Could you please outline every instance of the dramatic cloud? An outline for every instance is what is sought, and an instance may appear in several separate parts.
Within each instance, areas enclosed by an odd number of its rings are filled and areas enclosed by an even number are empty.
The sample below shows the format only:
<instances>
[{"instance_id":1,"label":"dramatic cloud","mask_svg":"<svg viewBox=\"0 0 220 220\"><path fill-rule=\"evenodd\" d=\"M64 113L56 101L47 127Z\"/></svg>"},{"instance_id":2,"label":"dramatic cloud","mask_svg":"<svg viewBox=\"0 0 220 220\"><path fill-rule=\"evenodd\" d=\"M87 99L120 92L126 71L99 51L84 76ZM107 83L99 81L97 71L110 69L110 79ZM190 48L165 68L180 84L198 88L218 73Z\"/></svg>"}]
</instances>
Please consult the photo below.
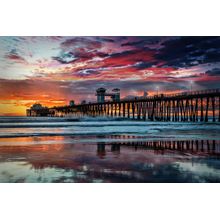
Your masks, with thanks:
<instances>
[{"instance_id":1,"label":"dramatic cloud","mask_svg":"<svg viewBox=\"0 0 220 220\"><path fill-rule=\"evenodd\" d=\"M14 49L10 51L10 52L5 55L5 58L13 62L24 63L26 63L26 60L21 56L20 56L16 50L17 49Z\"/></svg>"},{"instance_id":2,"label":"dramatic cloud","mask_svg":"<svg viewBox=\"0 0 220 220\"><path fill-rule=\"evenodd\" d=\"M164 42L163 44L163 48L160 49L157 54L156 57L160 60L164 61L164 65L179 67L187 67L199 64L207 63L212 62L220 62L220 37L180 37L176 39L171 39Z\"/></svg>"},{"instance_id":3,"label":"dramatic cloud","mask_svg":"<svg viewBox=\"0 0 220 220\"><path fill-rule=\"evenodd\" d=\"M130 38L126 43L122 43L121 46L132 46L139 47L141 48L146 46L149 47L158 47L161 43L166 37L135 37L131 38L130 36Z\"/></svg>"},{"instance_id":4,"label":"dramatic cloud","mask_svg":"<svg viewBox=\"0 0 220 220\"><path fill-rule=\"evenodd\" d=\"M206 75L207 74L210 76L219 76L220 78L220 68L214 68L214 69L206 71Z\"/></svg>"},{"instance_id":5,"label":"dramatic cloud","mask_svg":"<svg viewBox=\"0 0 220 220\"><path fill-rule=\"evenodd\" d=\"M73 98L77 103L85 99L88 101L95 101L95 92L98 87L106 87L109 91L117 87L121 89L122 97L141 96L145 90L150 94L154 94L159 87L160 93L171 93L189 90L192 85L195 90L201 89L218 88L220 81L220 37L138 37L134 36L130 37L121 36L115 37L108 36L94 37L53 37L0 37L0 114L25 114L25 108L36 102L40 102L45 105L50 106L67 104Z\"/></svg>"}]
</instances>

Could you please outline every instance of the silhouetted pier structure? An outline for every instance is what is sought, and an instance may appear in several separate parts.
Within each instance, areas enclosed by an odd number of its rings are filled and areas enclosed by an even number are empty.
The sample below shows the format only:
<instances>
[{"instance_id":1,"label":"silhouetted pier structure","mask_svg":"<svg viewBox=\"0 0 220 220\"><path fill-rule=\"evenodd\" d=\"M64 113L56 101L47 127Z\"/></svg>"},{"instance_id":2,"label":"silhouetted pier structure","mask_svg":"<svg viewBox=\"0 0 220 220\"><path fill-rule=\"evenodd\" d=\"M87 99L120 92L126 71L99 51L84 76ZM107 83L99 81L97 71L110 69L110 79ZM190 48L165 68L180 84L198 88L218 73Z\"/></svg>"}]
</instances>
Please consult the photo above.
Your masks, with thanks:
<instances>
[{"instance_id":1,"label":"silhouetted pier structure","mask_svg":"<svg viewBox=\"0 0 220 220\"><path fill-rule=\"evenodd\" d=\"M137 98L130 100L108 101L101 103L91 103L83 104L72 106L66 106L50 108L48 111L48 116L63 116L74 115L78 117L82 117L87 115L95 117L98 116L119 117L126 118L141 120L162 121L184 121L197 122L220 121L220 89L214 89L212 90L208 90L188 92L180 93L169 95L162 94L153 96Z\"/></svg>"}]
</instances>

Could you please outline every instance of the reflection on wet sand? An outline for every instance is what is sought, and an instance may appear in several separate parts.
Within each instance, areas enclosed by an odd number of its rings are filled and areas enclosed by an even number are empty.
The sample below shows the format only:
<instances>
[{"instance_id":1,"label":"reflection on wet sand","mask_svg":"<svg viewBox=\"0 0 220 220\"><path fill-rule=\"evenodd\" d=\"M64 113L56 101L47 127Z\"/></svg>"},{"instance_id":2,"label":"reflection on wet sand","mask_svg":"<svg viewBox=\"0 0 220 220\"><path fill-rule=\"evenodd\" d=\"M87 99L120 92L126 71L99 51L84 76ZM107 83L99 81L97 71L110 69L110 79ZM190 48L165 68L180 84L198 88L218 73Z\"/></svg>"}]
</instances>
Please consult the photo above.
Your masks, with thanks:
<instances>
[{"instance_id":1,"label":"reflection on wet sand","mask_svg":"<svg viewBox=\"0 0 220 220\"><path fill-rule=\"evenodd\" d=\"M94 138L96 142L73 142L78 138L71 139L71 137L59 137L54 143L51 138L41 139L25 139L26 144L20 145L13 144L10 146L1 144L0 149L0 182L220 182L220 140L155 140L147 141L118 137L108 137L108 141L104 141L99 137Z\"/></svg>"},{"instance_id":2,"label":"reflection on wet sand","mask_svg":"<svg viewBox=\"0 0 220 220\"><path fill-rule=\"evenodd\" d=\"M162 154L167 150L177 151L182 152L188 152L192 154L202 154L220 156L220 148L219 143L220 141L212 140L192 140L164 141L160 141L156 140L158 141L148 141L132 142L112 143L111 146L111 151L116 153L117 154L121 153L120 152L120 147L132 147L135 151L140 150L155 150L155 153ZM100 158L104 158L106 154L105 149L105 144L106 143L102 142L101 143L97 143L97 154Z\"/></svg>"}]
</instances>

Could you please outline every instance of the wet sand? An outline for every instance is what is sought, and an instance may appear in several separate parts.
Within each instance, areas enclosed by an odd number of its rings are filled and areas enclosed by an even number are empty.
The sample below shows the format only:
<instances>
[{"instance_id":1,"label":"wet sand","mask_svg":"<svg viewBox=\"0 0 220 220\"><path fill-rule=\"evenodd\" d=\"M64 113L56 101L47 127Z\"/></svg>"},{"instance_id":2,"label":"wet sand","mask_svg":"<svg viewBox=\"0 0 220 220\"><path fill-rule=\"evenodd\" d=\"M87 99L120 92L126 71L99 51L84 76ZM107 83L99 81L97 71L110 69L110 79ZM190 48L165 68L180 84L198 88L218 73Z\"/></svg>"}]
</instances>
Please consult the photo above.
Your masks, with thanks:
<instances>
[{"instance_id":1,"label":"wet sand","mask_svg":"<svg viewBox=\"0 0 220 220\"><path fill-rule=\"evenodd\" d=\"M192 140L188 141L184 140L156 140L146 141L139 138L139 140L132 136L120 136L102 136L90 137L93 141L86 141L79 137L74 136L56 137L25 137L27 138L2 139L0 149L0 182L220 182L220 141L210 140Z\"/></svg>"}]
</instances>

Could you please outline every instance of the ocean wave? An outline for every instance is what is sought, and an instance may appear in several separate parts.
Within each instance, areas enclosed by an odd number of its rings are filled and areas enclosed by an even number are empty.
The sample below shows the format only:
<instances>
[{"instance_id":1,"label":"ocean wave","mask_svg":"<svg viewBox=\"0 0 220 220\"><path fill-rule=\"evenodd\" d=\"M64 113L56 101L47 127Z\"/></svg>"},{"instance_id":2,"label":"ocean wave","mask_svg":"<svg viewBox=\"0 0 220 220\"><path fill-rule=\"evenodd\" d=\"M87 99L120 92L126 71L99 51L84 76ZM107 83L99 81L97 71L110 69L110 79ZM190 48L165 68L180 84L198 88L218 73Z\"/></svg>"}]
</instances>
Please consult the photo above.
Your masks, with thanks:
<instances>
[{"instance_id":1,"label":"ocean wave","mask_svg":"<svg viewBox=\"0 0 220 220\"><path fill-rule=\"evenodd\" d=\"M5 138L22 137L29 137L46 136L83 136L86 135L84 136L92 135L90 136L103 135L121 135L119 134L128 135L140 135L147 134L144 132L136 132L136 133L132 131L123 132L125 131L120 132L106 131L102 132L104 131L97 132L99 131L95 131L91 132L81 132L69 133L67 132L63 133L61 132L57 133L53 133L47 132L49 133L14 133L4 134L0 134L0 138Z\"/></svg>"},{"instance_id":2,"label":"ocean wave","mask_svg":"<svg viewBox=\"0 0 220 220\"><path fill-rule=\"evenodd\" d=\"M56 117L58 118L48 117L17 117L19 118L13 117L0 117L0 123L32 123L32 122L34 123L49 122L47 123L52 122L71 122L80 121L80 119L76 118L60 118Z\"/></svg>"},{"instance_id":3,"label":"ocean wave","mask_svg":"<svg viewBox=\"0 0 220 220\"><path fill-rule=\"evenodd\" d=\"M149 124L174 124L197 125L205 124L206 125L210 124L213 125L220 125L220 122L173 122L153 121L147 120L145 121L140 119L136 119L130 118L131 119L120 117L115 117L117 118L104 116L96 117L84 116L80 118L78 117L29 117L0 117L0 125L3 124L9 123L13 124L20 123L55 123L60 122L58 123L73 122L124 122L122 121L129 122L133 122L131 123L138 122L146 122Z\"/></svg>"},{"instance_id":4,"label":"ocean wave","mask_svg":"<svg viewBox=\"0 0 220 220\"><path fill-rule=\"evenodd\" d=\"M83 137L93 136L93 137L110 135L114 135L118 136L123 135L127 135L139 137L152 138L162 138L181 139L179 138L186 139L204 139L204 137L207 139L213 139L220 140L219 132L218 131L214 132L213 131L209 132L183 131L185 130L178 132L177 131L171 132L173 131L165 132L160 129L149 129L148 131L142 130L136 130L138 131L132 130L116 130L118 131L110 130L103 130L81 131L68 131L50 132L52 131L44 132L21 132L17 133L13 132L7 133L0 133L0 138L8 138L29 137L44 137L49 136L47 137L63 136L63 137L67 136L72 137L77 136L83 139L85 138Z\"/></svg>"},{"instance_id":5,"label":"ocean wave","mask_svg":"<svg viewBox=\"0 0 220 220\"><path fill-rule=\"evenodd\" d=\"M164 122L154 122L138 121L133 121L82 121L78 121L54 122L30 122L16 123L12 122L8 123L0 123L0 131L1 133L1 129L8 128L62 128L90 128L111 127L146 127L150 129L152 128L159 129L180 130L206 130L215 129L220 130L220 123L190 123L172 122L168 123Z\"/></svg>"},{"instance_id":6,"label":"ocean wave","mask_svg":"<svg viewBox=\"0 0 220 220\"><path fill-rule=\"evenodd\" d=\"M139 120L115 118L103 117L89 117L77 119L75 118L58 118L38 117L34 118L30 117L0 117L0 121L5 121L0 123L0 138L11 137L18 137L41 136L53 136L96 135L127 134L151 136L172 137L178 137L185 136L186 138L190 136L202 137L206 136L220 138L220 123L218 122L213 123L211 122L206 123L202 122L169 122L143 121Z\"/></svg>"}]
</instances>

